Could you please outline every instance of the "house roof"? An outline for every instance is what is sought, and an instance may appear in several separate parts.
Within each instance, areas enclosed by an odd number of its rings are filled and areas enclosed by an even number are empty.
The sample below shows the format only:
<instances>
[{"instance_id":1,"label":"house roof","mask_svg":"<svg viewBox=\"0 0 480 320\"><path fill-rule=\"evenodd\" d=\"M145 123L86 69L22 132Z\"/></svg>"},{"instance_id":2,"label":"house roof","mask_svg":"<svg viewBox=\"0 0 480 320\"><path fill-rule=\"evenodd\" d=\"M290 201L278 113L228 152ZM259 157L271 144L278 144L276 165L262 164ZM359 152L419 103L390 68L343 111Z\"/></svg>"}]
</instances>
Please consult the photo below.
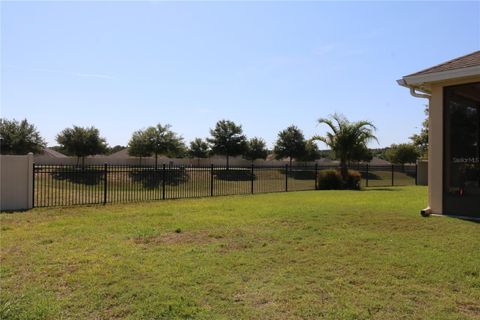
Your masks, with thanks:
<instances>
[{"instance_id":1,"label":"house roof","mask_svg":"<svg viewBox=\"0 0 480 320\"><path fill-rule=\"evenodd\" d=\"M448 61L420 71L408 75L397 81L400 85L412 88L415 88L428 93L430 87L430 83L453 80L456 79L476 77L480 77L480 51L476 51L471 53Z\"/></svg>"},{"instance_id":2,"label":"house roof","mask_svg":"<svg viewBox=\"0 0 480 320\"><path fill-rule=\"evenodd\" d=\"M373 157L370 162L367 162L371 165L391 165L391 163L389 161L382 159L378 157Z\"/></svg>"},{"instance_id":3,"label":"house roof","mask_svg":"<svg viewBox=\"0 0 480 320\"><path fill-rule=\"evenodd\" d=\"M43 153L43 155L50 157L59 158L66 158L67 156L61 153L49 148L44 148Z\"/></svg>"},{"instance_id":4,"label":"house roof","mask_svg":"<svg viewBox=\"0 0 480 320\"><path fill-rule=\"evenodd\" d=\"M480 66L480 50L479 50L457 58L448 61L428 68L411 74L406 76L407 77L418 75L422 75L426 74L439 72L457 69L471 67L476 66Z\"/></svg>"},{"instance_id":5,"label":"house roof","mask_svg":"<svg viewBox=\"0 0 480 320\"><path fill-rule=\"evenodd\" d=\"M118 151L111 154L106 157L110 158L125 158L129 157L128 150L128 148L124 148L124 149Z\"/></svg>"}]
</instances>

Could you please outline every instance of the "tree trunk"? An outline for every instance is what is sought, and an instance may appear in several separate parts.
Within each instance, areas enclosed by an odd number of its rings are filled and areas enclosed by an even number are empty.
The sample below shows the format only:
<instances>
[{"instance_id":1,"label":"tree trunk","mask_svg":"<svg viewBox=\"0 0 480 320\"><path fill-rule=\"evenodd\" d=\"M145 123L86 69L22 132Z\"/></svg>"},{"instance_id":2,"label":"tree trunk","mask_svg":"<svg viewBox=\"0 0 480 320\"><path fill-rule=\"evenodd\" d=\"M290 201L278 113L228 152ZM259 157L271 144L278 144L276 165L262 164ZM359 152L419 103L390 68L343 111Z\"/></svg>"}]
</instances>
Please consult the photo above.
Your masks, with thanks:
<instances>
[{"instance_id":1,"label":"tree trunk","mask_svg":"<svg viewBox=\"0 0 480 320\"><path fill-rule=\"evenodd\" d=\"M289 165L291 168L292 164L292 161L293 159L290 155L289 160Z\"/></svg>"},{"instance_id":2,"label":"tree trunk","mask_svg":"<svg viewBox=\"0 0 480 320\"><path fill-rule=\"evenodd\" d=\"M155 169L157 169L158 159L158 155L159 154L155 153Z\"/></svg>"},{"instance_id":3,"label":"tree trunk","mask_svg":"<svg viewBox=\"0 0 480 320\"><path fill-rule=\"evenodd\" d=\"M229 156L227 153L226 158L226 170L229 170Z\"/></svg>"}]
</instances>

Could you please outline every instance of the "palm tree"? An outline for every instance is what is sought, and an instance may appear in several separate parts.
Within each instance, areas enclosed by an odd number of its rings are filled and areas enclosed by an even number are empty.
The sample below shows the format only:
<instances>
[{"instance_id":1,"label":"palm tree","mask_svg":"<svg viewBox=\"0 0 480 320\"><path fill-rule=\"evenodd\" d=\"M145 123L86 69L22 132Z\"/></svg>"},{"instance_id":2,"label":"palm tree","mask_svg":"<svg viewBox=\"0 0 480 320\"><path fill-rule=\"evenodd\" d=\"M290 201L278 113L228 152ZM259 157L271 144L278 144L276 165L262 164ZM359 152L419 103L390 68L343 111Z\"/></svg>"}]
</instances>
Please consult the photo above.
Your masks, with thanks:
<instances>
[{"instance_id":1,"label":"palm tree","mask_svg":"<svg viewBox=\"0 0 480 320\"><path fill-rule=\"evenodd\" d=\"M311 139L324 142L328 146L331 148L335 155L336 159L340 159L341 175L345 181L348 177L348 169L347 164L354 159L356 150L360 148L366 148L368 142L373 140L378 141L374 134L376 127L371 122L367 121L350 122L345 116L336 113L329 118L322 118L318 119L318 124L325 124L330 128L332 132L327 132L325 136L315 136Z\"/></svg>"}]
</instances>

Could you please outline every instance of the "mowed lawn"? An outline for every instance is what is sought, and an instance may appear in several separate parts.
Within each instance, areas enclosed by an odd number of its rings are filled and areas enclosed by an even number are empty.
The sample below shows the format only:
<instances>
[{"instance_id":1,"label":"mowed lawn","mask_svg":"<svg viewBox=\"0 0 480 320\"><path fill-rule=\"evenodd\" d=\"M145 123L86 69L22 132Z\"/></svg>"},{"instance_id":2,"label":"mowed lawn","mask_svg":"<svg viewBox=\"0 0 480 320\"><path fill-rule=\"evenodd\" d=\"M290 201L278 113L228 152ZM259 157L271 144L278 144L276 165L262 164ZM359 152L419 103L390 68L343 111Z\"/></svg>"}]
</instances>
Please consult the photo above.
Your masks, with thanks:
<instances>
[{"instance_id":1,"label":"mowed lawn","mask_svg":"<svg viewBox=\"0 0 480 320\"><path fill-rule=\"evenodd\" d=\"M422 187L397 187L359 191L312 191L167 201L90 207L35 209L28 212L1 215L1 319L320 319L480 319L480 224L456 219L435 217L421 218L418 211L426 205L426 189Z\"/></svg>"}]
</instances>

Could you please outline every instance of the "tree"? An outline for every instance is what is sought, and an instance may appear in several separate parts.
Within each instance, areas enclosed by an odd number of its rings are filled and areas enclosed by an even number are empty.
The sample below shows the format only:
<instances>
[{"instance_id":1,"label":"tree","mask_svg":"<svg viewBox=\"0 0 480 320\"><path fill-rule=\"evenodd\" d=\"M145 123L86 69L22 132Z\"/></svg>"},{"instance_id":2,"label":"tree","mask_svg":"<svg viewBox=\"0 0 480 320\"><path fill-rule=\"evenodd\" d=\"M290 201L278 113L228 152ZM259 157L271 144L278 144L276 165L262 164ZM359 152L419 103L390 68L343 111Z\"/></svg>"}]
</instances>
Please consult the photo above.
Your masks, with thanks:
<instances>
[{"instance_id":1,"label":"tree","mask_svg":"<svg viewBox=\"0 0 480 320\"><path fill-rule=\"evenodd\" d=\"M35 153L42 153L44 148L46 147L46 143L34 125L30 123L25 119L19 122L14 119L10 120L2 118L0 121L0 148L1 154L12 154L23 155L30 152Z\"/></svg>"},{"instance_id":2,"label":"tree","mask_svg":"<svg viewBox=\"0 0 480 320\"><path fill-rule=\"evenodd\" d=\"M352 161L361 162L369 162L373 159L373 155L372 151L367 148L365 144L358 144L352 151Z\"/></svg>"},{"instance_id":3,"label":"tree","mask_svg":"<svg viewBox=\"0 0 480 320\"><path fill-rule=\"evenodd\" d=\"M188 151L188 153L189 157L193 158L197 158L198 160L202 158L207 158L209 154L209 147L208 143L200 138L195 138L194 140L190 142L190 147Z\"/></svg>"},{"instance_id":4,"label":"tree","mask_svg":"<svg viewBox=\"0 0 480 320\"><path fill-rule=\"evenodd\" d=\"M405 144L392 144L390 148L386 152L386 156L389 161L396 164L401 164L403 169L405 163L415 163L418 158L420 154L417 148L413 144L409 144L403 143Z\"/></svg>"},{"instance_id":5,"label":"tree","mask_svg":"<svg viewBox=\"0 0 480 320\"><path fill-rule=\"evenodd\" d=\"M303 134L301 130L293 125L284 130L279 132L274 151L277 159L288 157L290 162L290 167L292 164L292 160L302 157L305 153L306 142Z\"/></svg>"},{"instance_id":6,"label":"tree","mask_svg":"<svg viewBox=\"0 0 480 320\"><path fill-rule=\"evenodd\" d=\"M151 150L149 150L149 145L147 137L144 131L140 130L138 130L133 133L131 138L128 144L128 153L130 156L139 157L140 159L140 163L141 165L142 158L151 156L152 154Z\"/></svg>"},{"instance_id":7,"label":"tree","mask_svg":"<svg viewBox=\"0 0 480 320\"><path fill-rule=\"evenodd\" d=\"M211 145L212 153L220 155L224 155L226 158L226 165L227 171L229 168L229 156L237 156L242 154L245 152L247 145L246 141L246 137L243 133L241 125L236 125L233 121L225 120L219 120L216 124L215 128L210 130L211 138L206 139Z\"/></svg>"},{"instance_id":8,"label":"tree","mask_svg":"<svg viewBox=\"0 0 480 320\"><path fill-rule=\"evenodd\" d=\"M247 143L247 147L246 150L244 154L244 158L253 162L257 159L265 159L268 155L268 151L266 147L266 142L262 139L257 137L253 137L255 138L251 138Z\"/></svg>"},{"instance_id":9,"label":"tree","mask_svg":"<svg viewBox=\"0 0 480 320\"><path fill-rule=\"evenodd\" d=\"M378 141L374 133L376 127L371 122L367 121L349 122L343 115L337 114L333 114L330 119L324 118L320 118L318 121L319 124L325 124L330 128L332 132L327 132L325 136L316 136L312 139L321 141L331 148L334 153L336 159L339 159L341 168L341 172L342 178L346 181L348 178L348 169L347 164L351 161L355 159L356 153L362 148L367 149L367 143L373 140Z\"/></svg>"},{"instance_id":10,"label":"tree","mask_svg":"<svg viewBox=\"0 0 480 320\"><path fill-rule=\"evenodd\" d=\"M428 143L429 127L429 123L428 119L429 113L428 104L425 108L425 111L426 119L423 121L421 130L419 134L415 134L410 137L411 142L412 141L413 145L415 145L420 153L420 157L428 158Z\"/></svg>"},{"instance_id":11,"label":"tree","mask_svg":"<svg viewBox=\"0 0 480 320\"><path fill-rule=\"evenodd\" d=\"M169 157L176 157L184 154L185 149L186 149L182 138L176 133L170 130L170 125L164 125L158 124L155 126L151 126L144 130L139 130L133 133L132 137L129 143L130 150L128 154L140 157L154 155L155 157L155 168L158 164L158 155L165 155Z\"/></svg>"},{"instance_id":12,"label":"tree","mask_svg":"<svg viewBox=\"0 0 480 320\"><path fill-rule=\"evenodd\" d=\"M304 154L299 157L298 160L307 162L312 161L314 161L320 158L321 156L320 150L315 142L311 140L307 140L305 144L305 150Z\"/></svg>"},{"instance_id":13,"label":"tree","mask_svg":"<svg viewBox=\"0 0 480 320\"><path fill-rule=\"evenodd\" d=\"M106 140L100 136L99 130L94 127L84 127L74 126L71 128L66 128L57 135L56 140L60 146L66 153L68 155L77 157L77 165L80 158L82 159L82 166L84 166L84 158L89 155L102 154L106 152L107 148Z\"/></svg>"}]
</instances>

